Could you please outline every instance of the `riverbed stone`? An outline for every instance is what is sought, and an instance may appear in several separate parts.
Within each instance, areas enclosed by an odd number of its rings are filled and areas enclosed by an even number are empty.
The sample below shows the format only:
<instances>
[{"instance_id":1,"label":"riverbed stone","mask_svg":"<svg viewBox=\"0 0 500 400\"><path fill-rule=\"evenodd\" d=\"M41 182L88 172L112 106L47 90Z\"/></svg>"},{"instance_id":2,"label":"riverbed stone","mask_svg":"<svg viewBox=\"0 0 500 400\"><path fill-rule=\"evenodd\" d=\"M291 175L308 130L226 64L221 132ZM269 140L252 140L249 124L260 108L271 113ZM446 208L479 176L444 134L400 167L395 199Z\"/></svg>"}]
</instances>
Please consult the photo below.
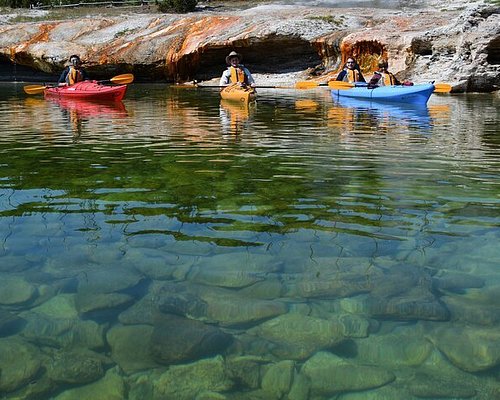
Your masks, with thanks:
<instances>
[{"instance_id":1,"label":"riverbed stone","mask_svg":"<svg viewBox=\"0 0 500 400\"><path fill-rule=\"evenodd\" d=\"M423 373L417 373L409 384L409 392L413 395L419 398L455 398L466 399L474 397L477 393L476 389L466 381L464 382L449 379L436 375L431 375Z\"/></svg>"},{"instance_id":2,"label":"riverbed stone","mask_svg":"<svg viewBox=\"0 0 500 400\"><path fill-rule=\"evenodd\" d=\"M8 311L0 309L0 337L10 336L16 333L23 328L25 324L25 320L17 315Z\"/></svg>"},{"instance_id":3,"label":"riverbed stone","mask_svg":"<svg viewBox=\"0 0 500 400\"><path fill-rule=\"evenodd\" d=\"M422 364L430 355L433 349L432 343L423 337L421 333L412 328L400 329L393 333L376 335L371 335L367 338L356 341L356 361L365 364L391 366L417 366Z\"/></svg>"},{"instance_id":4,"label":"riverbed stone","mask_svg":"<svg viewBox=\"0 0 500 400\"><path fill-rule=\"evenodd\" d=\"M309 356L319 350L332 347L342 342L345 338L343 334L343 326L337 321L333 321L297 314L292 314L288 313L277 317L265 322L250 330L249 333L256 335L274 343L283 348L280 352L283 356L287 354L286 347L290 347L288 354L294 356L294 359L301 359Z\"/></svg>"},{"instance_id":5,"label":"riverbed stone","mask_svg":"<svg viewBox=\"0 0 500 400\"><path fill-rule=\"evenodd\" d=\"M151 349L154 359L161 364L170 364L194 360L201 357L213 355L223 351L232 343L232 336L223 332L219 328L196 321L173 315L164 314L156 316L151 341Z\"/></svg>"},{"instance_id":6,"label":"riverbed stone","mask_svg":"<svg viewBox=\"0 0 500 400\"><path fill-rule=\"evenodd\" d=\"M486 284L483 278L474 275L451 271L440 271L438 274L432 277L433 287L441 291L445 291L458 293L462 293L465 289L474 288L481 288Z\"/></svg>"},{"instance_id":7,"label":"riverbed stone","mask_svg":"<svg viewBox=\"0 0 500 400\"><path fill-rule=\"evenodd\" d=\"M295 362L291 360L284 360L270 366L265 373L262 379L262 389L269 394L269 399L280 399L287 395L291 388L295 372Z\"/></svg>"},{"instance_id":8,"label":"riverbed stone","mask_svg":"<svg viewBox=\"0 0 500 400\"><path fill-rule=\"evenodd\" d=\"M51 318L39 313L27 313L23 315L27 322L25 328L19 333L27 340L42 346L67 347L82 347L90 349L99 349L103 348L105 344L104 337L104 326L98 324L94 321L83 321L78 319L64 318Z\"/></svg>"},{"instance_id":9,"label":"riverbed stone","mask_svg":"<svg viewBox=\"0 0 500 400\"><path fill-rule=\"evenodd\" d=\"M143 248L129 248L123 258L123 262L131 265L143 274L148 277L155 280L169 280L173 279L177 271L189 269L196 259L195 257L172 253L163 250L141 247Z\"/></svg>"},{"instance_id":10,"label":"riverbed stone","mask_svg":"<svg viewBox=\"0 0 500 400\"><path fill-rule=\"evenodd\" d=\"M240 382L241 385L247 388L256 389L260 387L261 381L261 367L270 361L262 357L250 355L242 356L237 356L228 356L226 359L226 370L230 379L236 382Z\"/></svg>"},{"instance_id":11,"label":"riverbed stone","mask_svg":"<svg viewBox=\"0 0 500 400\"><path fill-rule=\"evenodd\" d=\"M98 380L104 376L104 357L97 353L82 349L75 349L73 350L61 350L53 353L49 362L46 362L47 374L50 379L58 383L67 384L86 384Z\"/></svg>"},{"instance_id":12,"label":"riverbed stone","mask_svg":"<svg viewBox=\"0 0 500 400\"><path fill-rule=\"evenodd\" d=\"M111 312L118 309L122 309L133 302L134 298L128 294L118 293L93 293L85 291L76 293L75 302L76 308L80 314L97 314Z\"/></svg>"},{"instance_id":13,"label":"riverbed stone","mask_svg":"<svg viewBox=\"0 0 500 400\"><path fill-rule=\"evenodd\" d=\"M180 400L191 400L195 399L197 395L207 391L222 393L229 390L234 386L234 382L230 379L226 373L224 361L220 355L216 357L202 360L189 364L180 365L171 367L157 379L153 382L153 400L173 399Z\"/></svg>"},{"instance_id":14,"label":"riverbed stone","mask_svg":"<svg viewBox=\"0 0 500 400\"><path fill-rule=\"evenodd\" d=\"M10 338L0 338L0 393L4 393L13 391L21 387L26 384L37 375L41 367L41 354L36 347L16 337Z\"/></svg>"},{"instance_id":15,"label":"riverbed stone","mask_svg":"<svg viewBox=\"0 0 500 400\"><path fill-rule=\"evenodd\" d=\"M450 311L451 319L455 321L476 325L491 326L498 324L500 321L500 307L495 304L480 302L472 298L455 295L443 296L442 295L441 300Z\"/></svg>"},{"instance_id":16,"label":"riverbed stone","mask_svg":"<svg viewBox=\"0 0 500 400\"><path fill-rule=\"evenodd\" d=\"M331 396L338 393L344 392L364 390L382 386L394 381L395 377L391 372L383 369L383 368L360 365L348 362L328 352L319 352L305 362L300 372L308 377L311 383L311 395L322 396Z\"/></svg>"},{"instance_id":17,"label":"riverbed stone","mask_svg":"<svg viewBox=\"0 0 500 400\"><path fill-rule=\"evenodd\" d=\"M122 368L125 373L129 374L148 369L158 367L159 364L154 360L151 351L151 340L154 328L149 325L132 325L122 326L118 325L111 328L107 333L107 341L111 348L111 358Z\"/></svg>"},{"instance_id":18,"label":"riverbed stone","mask_svg":"<svg viewBox=\"0 0 500 400\"><path fill-rule=\"evenodd\" d=\"M28 303L34 300L34 298L39 294L35 286L29 283L24 279L20 277L6 274L1 274L0 279L0 305L15 306L20 306Z\"/></svg>"},{"instance_id":19,"label":"riverbed stone","mask_svg":"<svg viewBox=\"0 0 500 400\"><path fill-rule=\"evenodd\" d=\"M30 312L36 314L42 314L49 318L59 318L76 319L78 316L78 312L76 308L75 301L75 294L71 293L61 293L51 298L45 302L36 307L31 308Z\"/></svg>"},{"instance_id":20,"label":"riverbed stone","mask_svg":"<svg viewBox=\"0 0 500 400\"><path fill-rule=\"evenodd\" d=\"M476 372L488 370L500 365L500 332L495 328L455 325L449 326L437 327L430 332L428 336L440 351L444 353L449 360L456 366L461 369L468 372Z\"/></svg>"},{"instance_id":21,"label":"riverbed stone","mask_svg":"<svg viewBox=\"0 0 500 400\"><path fill-rule=\"evenodd\" d=\"M117 369L113 368L113 369L108 370L103 378L95 382L82 386L73 389L69 389L54 398L54 400L94 400L98 399L115 400L122 400L126 398L126 389L124 380L118 373Z\"/></svg>"},{"instance_id":22,"label":"riverbed stone","mask_svg":"<svg viewBox=\"0 0 500 400\"><path fill-rule=\"evenodd\" d=\"M131 288L138 284L144 277L138 272L130 268L100 268L87 271L85 274L79 274L78 292L86 291L92 293L109 293L121 291Z\"/></svg>"}]
</instances>

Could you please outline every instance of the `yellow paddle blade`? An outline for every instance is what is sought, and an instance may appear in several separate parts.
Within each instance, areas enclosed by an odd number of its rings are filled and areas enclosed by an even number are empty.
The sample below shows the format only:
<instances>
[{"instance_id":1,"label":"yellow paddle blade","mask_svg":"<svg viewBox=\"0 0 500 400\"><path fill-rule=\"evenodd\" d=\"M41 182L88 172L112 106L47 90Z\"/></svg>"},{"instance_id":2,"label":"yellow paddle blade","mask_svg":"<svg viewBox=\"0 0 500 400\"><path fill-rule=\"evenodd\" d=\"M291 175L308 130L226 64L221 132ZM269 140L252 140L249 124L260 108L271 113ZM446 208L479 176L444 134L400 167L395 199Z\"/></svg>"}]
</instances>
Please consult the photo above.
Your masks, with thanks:
<instances>
[{"instance_id":1,"label":"yellow paddle blade","mask_svg":"<svg viewBox=\"0 0 500 400\"><path fill-rule=\"evenodd\" d=\"M343 90L350 89L355 87L355 85L351 83L343 81L329 81L328 83L328 87L332 89Z\"/></svg>"},{"instance_id":2,"label":"yellow paddle blade","mask_svg":"<svg viewBox=\"0 0 500 400\"><path fill-rule=\"evenodd\" d=\"M437 83L433 85L435 86L434 93L448 93L452 90L452 86L448 84L444 83Z\"/></svg>"},{"instance_id":3,"label":"yellow paddle blade","mask_svg":"<svg viewBox=\"0 0 500 400\"><path fill-rule=\"evenodd\" d=\"M126 74L118 75L110 79L111 82L119 84L128 84L133 82L134 80L134 75L130 73Z\"/></svg>"},{"instance_id":4,"label":"yellow paddle blade","mask_svg":"<svg viewBox=\"0 0 500 400\"><path fill-rule=\"evenodd\" d=\"M300 81L295 84L295 88L298 89L311 89L319 86L319 84L318 82L310 81Z\"/></svg>"},{"instance_id":5,"label":"yellow paddle blade","mask_svg":"<svg viewBox=\"0 0 500 400\"><path fill-rule=\"evenodd\" d=\"M23 88L26 94L38 94L43 93L47 86L37 85L27 85Z\"/></svg>"}]
</instances>

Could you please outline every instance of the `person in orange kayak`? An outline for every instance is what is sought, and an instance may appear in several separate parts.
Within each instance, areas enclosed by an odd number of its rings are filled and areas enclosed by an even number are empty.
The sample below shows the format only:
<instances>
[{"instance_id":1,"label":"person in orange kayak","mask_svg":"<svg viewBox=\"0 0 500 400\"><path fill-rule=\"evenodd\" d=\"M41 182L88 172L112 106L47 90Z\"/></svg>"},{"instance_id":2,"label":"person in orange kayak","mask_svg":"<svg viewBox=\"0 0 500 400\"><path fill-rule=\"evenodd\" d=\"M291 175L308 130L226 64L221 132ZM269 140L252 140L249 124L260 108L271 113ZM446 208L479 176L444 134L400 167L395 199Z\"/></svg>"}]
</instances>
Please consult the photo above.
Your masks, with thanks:
<instances>
[{"instance_id":1,"label":"person in orange kayak","mask_svg":"<svg viewBox=\"0 0 500 400\"><path fill-rule=\"evenodd\" d=\"M343 81L351 83L360 82L366 83L365 78L364 78L358 65L353 57L349 57L345 65L343 70L339 73L336 79L338 81Z\"/></svg>"},{"instance_id":2,"label":"person in orange kayak","mask_svg":"<svg viewBox=\"0 0 500 400\"><path fill-rule=\"evenodd\" d=\"M69 64L62 73L60 77L58 82L60 86L69 85L73 85L73 84L81 81L88 80L87 72L82 68L82 63L80 57L77 55L71 55L69 59Z\"/></svg>"},{"instance_id":3,"label":"person in orange kayak","mask_svg":"<svg viewBox=\"0 0 500 400\"><path fill-rule=\"evenodd\" d=\"M255 87L255 82L249 70L241 64L242 59L242 55L234 51L233 51L226 57L226 61L228 68L224 71L220 80L220 86L227 86L231 84L238 84L244 87L246 86Z\"/></svg>"}]
</instances>

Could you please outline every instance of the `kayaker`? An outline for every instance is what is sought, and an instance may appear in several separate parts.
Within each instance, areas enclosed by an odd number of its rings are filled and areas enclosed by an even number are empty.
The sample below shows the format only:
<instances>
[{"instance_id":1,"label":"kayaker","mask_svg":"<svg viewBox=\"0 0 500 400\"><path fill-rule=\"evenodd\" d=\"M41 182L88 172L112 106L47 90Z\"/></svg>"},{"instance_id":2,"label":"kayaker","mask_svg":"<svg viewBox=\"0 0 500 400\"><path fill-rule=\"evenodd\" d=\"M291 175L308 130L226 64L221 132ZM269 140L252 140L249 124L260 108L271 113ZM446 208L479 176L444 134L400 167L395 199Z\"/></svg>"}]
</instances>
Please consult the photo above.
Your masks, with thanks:
<instances>
[{"instance_id":1,"label":"kayaker","mask_svg":"<svg viewBox=\"0 0 500 400\"><path fill-rule=\"evenodd\" d=\"M238 84L243 87L248 86L253 88L256 86L253 78L249 70L241 64L242 59L242 55L232 50L226 58L226 62L229 67L224 71L220 80L220 86L227 86L231 84Z\"/></svg>"},{"instance_id":2,"label":"kayaker","mask_svg":"<svg viewBox=\"0 0 500 400\"><path fill-rule=\"evenodd\" d=\"M411 86L414 84L405 80L402 84L395 76L395 75L388 71L388 61L383 59L378 62L378 71L375 71L373 76L368 83L368 87L371 88L386 86L400 85Z\"/></svg>"},{"instance_id":3,"label":"kayaker","mask_svg":"<svg viewBox=\"0 0 500 400\"><path fill-rule=\"evenodd\" d=\"M80 57L77 55L71 55L69 59L69 65L65 68L60 77L58 82L59 86L72 85L75 83L86 80L88 80L87 74L82 67L82 63Z\"/></svg>"},{"instance_id":4,"label":"kayaker","mask_svg":"<svg viewBox=\"0 0 500 400\"><path fill-rule=\"evenodd\" d=\"M349 57L345 65L343 70L339 73L336 80L339 81L343 81L351 83L360 82L366 83L366 81L362 74L360 69L358 65L353 57Z\"/></svg>"}]
</instances>

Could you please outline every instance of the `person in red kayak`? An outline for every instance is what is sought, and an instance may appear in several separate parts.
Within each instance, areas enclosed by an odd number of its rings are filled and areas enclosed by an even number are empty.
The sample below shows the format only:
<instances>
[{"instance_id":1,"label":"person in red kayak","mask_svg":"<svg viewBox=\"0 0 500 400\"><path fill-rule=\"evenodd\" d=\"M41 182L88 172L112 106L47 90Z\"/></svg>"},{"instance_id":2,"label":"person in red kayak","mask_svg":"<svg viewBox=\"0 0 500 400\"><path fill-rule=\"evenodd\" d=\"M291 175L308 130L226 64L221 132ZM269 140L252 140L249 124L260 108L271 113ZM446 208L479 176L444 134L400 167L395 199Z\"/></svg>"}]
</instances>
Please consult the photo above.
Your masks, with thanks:
<instances>
[{"instance_id":1,"label":"person in red kayak","mask_svg":"<svg viewBox=\"0 0 500 400\"><path fill-rule=\"evenodd\" d=\"M58 82L60 86L71 85L78 82L83 81L88 79L87 73L85 71L82 67L82 63L80 57L77 55L71 55L69 59L69 64L62 73L60 77Z\"/></svg>"},{"instance_id":2,"label":"person in red kayak","mask_svg":"<svg viewBox=\"0 0 500 400\"><path fill-rule=\"evenodd\" d=\"M383 59L378 62L378 71L375 71L373 76L370 80L368 84L368 88L374 88L384 86L403 85L407 86L411 86L414 84L405 80L402 84L395 76L395 75L388 71L388 60Z\"/></svg>"},{"instance_id":3,"label":"person in red kayak","mask_svg":"<svg viewBox=\"0 0 500 400\"><path fill-rule=\"evenodd\" d=\"M339 73L336 79L338 81L342 81L352 83L361 82L366 83L365 79L362 74L359 66L353 57L349 57L345 65L343 70Z\"/></svg>"},{"instance_id":4,"label":"person in red kayak","mask_svg":"<svg viewBox=\"0 0 500 400\"><path fill-rule=\"evenodd\" d=\"M227 86L231 84L238 84L241 86L249 86L253 88L255 87L255 82L249 70L241 64L242 59L242 55L234 51L233 51L226 57L226 61L228 68L224 71L220 80L220 86Z\"/></svg>"}]
</instances>

